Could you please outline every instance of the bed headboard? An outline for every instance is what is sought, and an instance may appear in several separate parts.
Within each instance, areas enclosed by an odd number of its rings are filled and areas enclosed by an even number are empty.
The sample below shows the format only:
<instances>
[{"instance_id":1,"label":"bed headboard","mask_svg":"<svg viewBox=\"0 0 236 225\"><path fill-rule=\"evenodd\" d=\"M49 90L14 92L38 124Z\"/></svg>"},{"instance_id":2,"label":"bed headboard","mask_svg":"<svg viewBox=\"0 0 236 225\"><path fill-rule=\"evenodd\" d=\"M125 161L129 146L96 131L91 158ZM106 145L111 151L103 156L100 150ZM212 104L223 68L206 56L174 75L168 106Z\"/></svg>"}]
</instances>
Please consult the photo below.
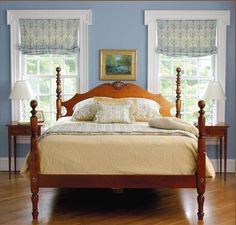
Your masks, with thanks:
<instances>
[{"instance_id":1,"label":"bed headboard","mask_svg":"<svg viewBox=\"0 0 236 225\"><path fill-rule=\"evenodd\" d=\"M73 106L77 103L83 100L97 96L106 97L118 98L133 97L145 98L153 100L160 104L160 112L162 116L171 116L170 109L175 106L178 107L176 117L180 117L180 77L180 73L181 69L177 67L177 86L178 92L177 97L176 104L167 100L160 94L153 94L136 85L132 83L125 83L121 81L116 81L112 83L104 83L96 87L85 93L81 94L77 93L70 99L62 103L61 94L61 76L60 72L61 70L58 66L56 69L57 73L56 76L57 90L56 88L57 98L56 102L57 108L57 119L64 116L71 116L73 113ZM62 116L61 108L62 110L62 106L66 108L66 114ZM176 92L177 94L177 89Z\"/></svg>"}]
</instances>

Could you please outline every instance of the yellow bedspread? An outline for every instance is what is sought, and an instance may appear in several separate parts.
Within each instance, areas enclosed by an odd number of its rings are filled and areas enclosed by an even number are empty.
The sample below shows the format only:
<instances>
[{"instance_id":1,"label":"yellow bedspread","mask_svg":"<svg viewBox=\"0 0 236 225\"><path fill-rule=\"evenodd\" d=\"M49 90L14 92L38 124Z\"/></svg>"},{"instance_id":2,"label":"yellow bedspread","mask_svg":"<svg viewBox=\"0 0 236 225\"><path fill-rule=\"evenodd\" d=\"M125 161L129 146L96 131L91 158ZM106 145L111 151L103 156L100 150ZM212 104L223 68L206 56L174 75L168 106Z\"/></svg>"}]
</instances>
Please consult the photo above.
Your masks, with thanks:
<instances>
[{"instance_id":1,"label":"yellow bedspread","mask_svg":"<svg viewBox=\"0 0 236 225\"><path fill-rule=\"evenodd\" d=\"M130 135L126 134L120 135L98 135L49 135L43 138L39 141L40 171L41 174L143 174L174 175L185 175L194 174L196 170L197 143L195 139L187 136L169 136L143 135ZM206 158L206 178L214 178L215 174L213 167L208 158ZM28 173L28 161L27 157L21 171L23 175Z\"/></svg>"}]
</instances>

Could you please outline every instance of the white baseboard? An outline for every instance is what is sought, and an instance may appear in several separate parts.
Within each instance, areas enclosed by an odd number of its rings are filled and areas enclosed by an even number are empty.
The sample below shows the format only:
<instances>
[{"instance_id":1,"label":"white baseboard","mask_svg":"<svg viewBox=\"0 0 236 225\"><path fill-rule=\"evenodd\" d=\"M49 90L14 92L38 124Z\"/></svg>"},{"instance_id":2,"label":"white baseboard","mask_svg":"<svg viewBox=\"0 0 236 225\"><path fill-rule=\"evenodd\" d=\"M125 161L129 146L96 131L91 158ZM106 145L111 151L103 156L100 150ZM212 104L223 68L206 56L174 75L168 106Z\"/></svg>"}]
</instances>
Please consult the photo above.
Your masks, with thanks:
<instances>
[{"instance_id":1,"label":"white baseboard","mask_svg":"<svg viewBox=\"0 0 236 225\"><path fill-rule=\"evenodd\" d=\"M6 157L0 157L0 171L8 171L8 158ZM25 159L24 157L18 157L16 160L16 170L19 171L20 171L21 168ZM11 169L13 172L14 168L14 160L12 157L11 162Z\"/></svg>"},{"instance_id":2,"label":"white baseboard","mask_svg":"<svg viewBox=\"0 0 236 225\"><path fill-rule=\"evenodd\" d=\"M4 157L0 158L0 171L8 171L8 158ZM234 173L235 173L235 160L233 159L228 159L227 162L227 172ZM18 172L21 168L25 159L24 157L18 157L16 163L16 168ZM209 160L211 161L216 172L218 172L220 171L219 166L219 160L215 159L213 159ZM14 168L14 161L12 158L11 165L12 171ZM224 167L224 160L222 160L222 170Z\"/></svg>"},{"instance_id":3,"label":"white baseboard","mask_svg":"<svg viewBox=\"0 0 236 225\"><path fill-rule=\"evenodd\" d=\"M234 173L235 173L235 160L233 159L227 159L227 172ZM217 159L210 159L210 161L211 161L214 168L216 172L220 172L220 161ZM222 171L224 171L224 160L222 160Z\"/></svg>"}]
</instances>

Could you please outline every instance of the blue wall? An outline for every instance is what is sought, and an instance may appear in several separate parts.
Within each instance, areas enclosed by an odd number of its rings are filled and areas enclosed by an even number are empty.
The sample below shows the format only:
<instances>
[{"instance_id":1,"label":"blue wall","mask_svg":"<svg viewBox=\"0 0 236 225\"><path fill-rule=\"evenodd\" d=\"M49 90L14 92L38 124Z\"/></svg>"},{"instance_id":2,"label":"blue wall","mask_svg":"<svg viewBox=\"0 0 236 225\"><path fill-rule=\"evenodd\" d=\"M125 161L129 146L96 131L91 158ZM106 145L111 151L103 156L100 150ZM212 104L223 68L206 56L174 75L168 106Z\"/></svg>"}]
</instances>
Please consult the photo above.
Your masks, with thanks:
<instances>
[{"instance_id":1,"label":"blue wall","mask_svg":"<svg viewBox=\"0 0 236 225\"><path fill-rule=\"evenodd\" d=\"M106 48L133 48L137 49L138 55L137 81L134 82L144 88L147 86L147 28L144 24L144 10L151 9L161 10L162 9L168 10L172 9L185 10L189 9L216 10L231 10L231 24L227 31L227 68L226 93L227 97L226 106L226 120L230 126L228 137L228 158L235 158L235 119L234 115L235 103L234 99L235 93L235 70L234 66L235 60L235 19L234 10L235 4L231 1L194 1L190 2L184 1L180 1L132 2L85 2L67 1L66 3L61 1L38 2L22 1L0 2L0 94L0 157L7 157L7 130L5 126L11 119L11 105L8 97L11 90L10 67L10 45L9 26L7 25L6 10L29 9L92 9L92 24L89 28L89 85L91 89L100 83L99 78L99 49ZM24 156L28 148L28 145L20 145L18 153L19 156ZM211 158L215 158L214 147L208 147L208 154Z\"/></svg>"}]
</instances>

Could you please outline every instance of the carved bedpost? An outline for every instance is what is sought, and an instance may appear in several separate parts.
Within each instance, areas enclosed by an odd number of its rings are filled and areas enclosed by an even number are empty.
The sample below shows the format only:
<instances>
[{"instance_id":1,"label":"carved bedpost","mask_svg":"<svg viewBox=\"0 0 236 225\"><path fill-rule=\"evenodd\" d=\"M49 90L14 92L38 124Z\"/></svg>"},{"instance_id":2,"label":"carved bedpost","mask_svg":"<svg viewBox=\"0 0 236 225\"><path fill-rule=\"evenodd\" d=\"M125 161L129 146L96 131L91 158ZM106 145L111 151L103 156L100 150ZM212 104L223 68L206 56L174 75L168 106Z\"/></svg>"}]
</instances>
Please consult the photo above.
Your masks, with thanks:
<instances>
[{"instance_id":1,"label":"carved bedpost","mask_svg":"<svg viewBox=\"0 0 236 225\"><path fill-rule=\"evenodd\" d=\"M198 127L199 131L198 146L197 165L197 189L198 195L197 199L198 203L198 218L199 220L203 220L204 213L203 206L204 202L205 184L205 176L206 178L205 171L205 159L206 155L205 150L205 115L204 117L205 111L203 110L205 106L205 102L202 100L201 99L198 103L199 109L200 107L199 113L200 115L198 119Z\"/></svg>"},{"instance_id":2,"label":"carved bedpost","mask_svg":"<svg viewBox=\"0 0 236 225\"><path fill-rule=\"evenodd\" d=\"M57 86L56 91L57 96L56 103L57 110L56 119L57 120L62 116L61 111L61 101L62 103L61 94L61 75L60 73L61 69L62 68L58 67L56 69L57 72L56 77L56 82Z\"/></svg>"},{"instance_id":3,"label":"carved bedpost","mask_svg":"<svg viewBox=\"0 0 236 225\"><path fill-rule=\"evenodd\" d=\"M30 179L32 198L31 196L32 204L32 212L33 220L37 220L38 218L38 199L39 185L39 181L38 177L39 173L39 164L38 145L38 119L36 115L37 111L35 109L37 106L37 102L36 100L32 100L30 104L32 109L31 114L32 112L31 121L31 148L29 160L30 162L30 167L29 165L30 171Z\"/></svg>"},{"instance_id":4,"label":"carved bedpost","mask_svg":"<svg viewBox=\"0 0 236 225\"><path fill-rule=\"evenodd\" d=\"M179 67L177 67L176 72L177 70L177 74L176 77L177 75L176 82L177 85L176 90L176 116L177 118L181 118L181 112L180 114L181 108L181 80L180 75L181 77L180 71L181 73L181 68Z\"/></svg>"}]
</instances>

